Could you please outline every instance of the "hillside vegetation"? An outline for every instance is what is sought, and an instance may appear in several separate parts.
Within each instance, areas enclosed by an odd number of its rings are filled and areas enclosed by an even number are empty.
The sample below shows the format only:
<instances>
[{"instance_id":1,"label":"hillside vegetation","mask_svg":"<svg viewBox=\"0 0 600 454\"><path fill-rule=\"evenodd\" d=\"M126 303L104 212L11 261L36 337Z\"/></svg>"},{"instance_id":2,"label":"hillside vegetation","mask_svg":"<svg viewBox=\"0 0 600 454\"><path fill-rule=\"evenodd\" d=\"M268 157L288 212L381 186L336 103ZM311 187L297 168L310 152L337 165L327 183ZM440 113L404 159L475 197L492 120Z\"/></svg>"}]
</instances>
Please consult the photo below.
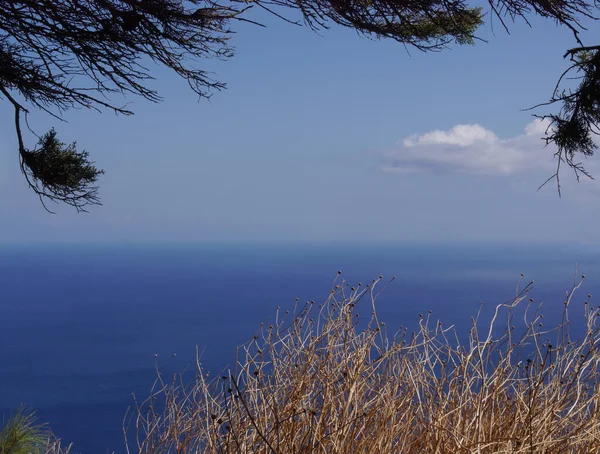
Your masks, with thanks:
<instances>
[{"instance_id":1,"label":"hillside vegetation","mask_svg":"<svg viewBox=\"0 0 600 454\"><path fill-rule=\"evenodd\" d=\"M550 330L544 327L539 307L528 296L531 284L519 287L514 298L496 307L491 319L484 323L479 316L473 318L469 333L459 333L432 318L431 313L421 314L416 331L403 328L391 336L376 312L376 302L382 278L367 285L350 286L339 277L325 303L298 302L294 311L278 309L272 324L264 324L251 341L238 349L235 369L214 378L199 364L193 383L177 377L168 381L159 373L152 395L145 401L136 403L126 418L130 452L151 453L444 453L600 453L600 424L598 384L599 336L596 320L600 309L592 306L590 296L582 302L573 298L583 279L566 294L561 322ZM573 304L584 318L586 328L577 341L570 336L569 308Z\"/></svg>"},{"instance_id":2,"label":"hillside vegetation","mask_svg":"<svg viewBox=\"0 0 600 454\"><path fill-rule=\"evenodd\" d=\"M278 309L272 324L263 324L257 334L237 351L235 369L214 378L198 363L194 381L177 376L167 381L159 371L150 397L132 406L125 419L126 444L128 453L282 453L382 453L600 453L599 332L596 323L600 308L591 306L591 294L583 301L575 301L574 294L583 282L583 277L566 295L561 321L551 329L545 329L540 309L528 295L532 282L521 288L519 284L514 298L497 306L489 322L483 323L480 314L472 319L469 333L461 333L433 319L431 312L420 314L416 331L402 328L391 336L376 312L376 302L383 277L365 286L352 287L339 277L325 303L297 302L294 311ZM0 433L0 454L68 454L72 446L63 446L45 426L37 424L33 413L20 410L7 421ZM584 316L585 328L578 340L571 339L569 313L571 304Z\"/></svg>"}]
</instances>

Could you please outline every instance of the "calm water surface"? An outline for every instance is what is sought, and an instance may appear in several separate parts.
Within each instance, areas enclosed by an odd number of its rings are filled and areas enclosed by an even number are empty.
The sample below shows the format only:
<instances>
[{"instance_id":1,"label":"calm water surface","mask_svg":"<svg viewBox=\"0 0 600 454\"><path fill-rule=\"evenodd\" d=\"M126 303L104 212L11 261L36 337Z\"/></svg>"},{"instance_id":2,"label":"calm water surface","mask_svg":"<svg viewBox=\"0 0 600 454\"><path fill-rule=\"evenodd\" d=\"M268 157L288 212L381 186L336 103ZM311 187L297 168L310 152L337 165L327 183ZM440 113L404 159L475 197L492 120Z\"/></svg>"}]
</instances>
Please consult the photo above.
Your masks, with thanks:
<instances>
[{"instance_id":1,"label":"calm water surface","mask_svg":"<svg viewBox=\"0 0 600 454\"><path fill-rule=\"evenodd\" d=\"M40 419L48 422L59 436L74 443L75 451L87 453L123 452L122 419L133 395L146 396L154 378L154 354L158 354L159 365L167 371L181 371L194 363L196 345L203 351L203 364L218 373L233 359L235 346L250 338L260 323L274 314L275 306L292 307L296 298L319 301L326 298L338 268L351 283L368 282L374 277L397 275L396 281L383 293L379 301L380 316L391 328L413 324L421 311L430 310L447 325L467 326L483 301L487 309L512 297L520 272L537 282L531 296L544 303L547 320L560 312L564 292L572 285L576 265L588 277L577 301L600 288L600 249L554 245L538 246L364 245L319 245L137 246L95 245L43 246L0 246L0 413L5 417L21 403L37 409Z\"/></svg>"}]
</instances>

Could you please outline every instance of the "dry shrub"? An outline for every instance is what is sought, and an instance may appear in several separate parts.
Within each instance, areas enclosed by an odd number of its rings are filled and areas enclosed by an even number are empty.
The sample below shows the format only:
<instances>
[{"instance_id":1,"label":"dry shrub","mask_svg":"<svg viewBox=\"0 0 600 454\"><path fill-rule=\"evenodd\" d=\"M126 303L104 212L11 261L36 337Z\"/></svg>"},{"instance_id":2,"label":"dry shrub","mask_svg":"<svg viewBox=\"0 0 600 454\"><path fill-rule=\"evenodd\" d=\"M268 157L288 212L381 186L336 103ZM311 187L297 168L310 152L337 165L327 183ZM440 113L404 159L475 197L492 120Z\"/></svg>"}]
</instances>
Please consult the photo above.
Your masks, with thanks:
<instances>
[{"instance_id":1,"label":"dry shrub","mask_svg":"<svg viewBox=\"0 0 600 454\"><path fill-rule=\"evenodd\" d=\"M72 451L72 444L64 444L61 440L57 438L53 435L50 435L46 445L46 454L70 454Z\"/></svg>"},{"instance_id":2,"label":"dry shrub","mask_svg":"<svg viewBox=\"0 0 600 454\"><path fill-rule=\"evenodd\" d=\"M584 280L575 283L566 297L562 322L549 331L542 326L540 310L527 296L532 284L518 288L514 299L497 306L490 322L483 327L480 315L472 319L470 333L458 333L425 315L421 316L415 333L403 328L391 338L374 310L381 278L369 285L352 288L339 277L325 304L298 303L291 313L278 309L273 325L265 324L252 340L238 349L235 368L221 377L210 378L199 362L195 380L187 383L180 377L167 384L160 375L150 398L137 404L126 418L125 433L136 440L128 445L128 450L143 453L493 453L600 453L599 397L596 393L599 363L597 317L599 310L590 306L589 297L584 304L585 330L580 341L570 340L568 308L574 293ZM368 321L361 320L356 310L372 312Z\"/></svg>"}]
</instances>

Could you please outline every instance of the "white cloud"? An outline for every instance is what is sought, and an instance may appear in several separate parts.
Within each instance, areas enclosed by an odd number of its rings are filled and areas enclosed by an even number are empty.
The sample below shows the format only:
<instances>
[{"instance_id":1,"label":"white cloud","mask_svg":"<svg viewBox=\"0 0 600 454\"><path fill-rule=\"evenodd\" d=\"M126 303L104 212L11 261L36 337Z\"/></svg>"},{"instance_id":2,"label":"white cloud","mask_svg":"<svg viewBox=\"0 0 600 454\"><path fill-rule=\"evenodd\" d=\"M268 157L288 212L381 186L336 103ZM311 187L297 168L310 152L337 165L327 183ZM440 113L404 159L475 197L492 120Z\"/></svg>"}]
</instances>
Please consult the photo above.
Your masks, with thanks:
<instances>
[{"instance_id":1,"label":"white cloud","mask_svg":"<svg viewBox=\"0 0 600 454\"><path fill-rule=\"evenodd\" d=\"M400 147L387 153L388 162L383 168L384 172L411 173L426 171L460 172L478 175L510 175L530 171L534 169L555 170L556 162L553 157L555 149L550 146L546 147L542 139L547 127L547 123L536 119L525 127L523 134L505 139L500 138L493 132L477 124L457 125L446 131L436 130L420 135L412 135L399 142Z\"/></svg>"}]
</instances>

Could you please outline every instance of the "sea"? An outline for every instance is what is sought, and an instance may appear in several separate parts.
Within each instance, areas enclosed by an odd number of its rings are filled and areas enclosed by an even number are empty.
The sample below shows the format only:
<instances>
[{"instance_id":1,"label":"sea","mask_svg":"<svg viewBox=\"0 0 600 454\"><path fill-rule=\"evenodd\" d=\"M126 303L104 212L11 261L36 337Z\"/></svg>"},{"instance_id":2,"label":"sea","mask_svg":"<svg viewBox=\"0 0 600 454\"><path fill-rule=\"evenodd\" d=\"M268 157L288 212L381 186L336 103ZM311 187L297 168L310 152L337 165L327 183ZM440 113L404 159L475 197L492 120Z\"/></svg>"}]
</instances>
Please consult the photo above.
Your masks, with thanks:
<instances>
[{"instance_id":1,"label":"sea","mask_svg":"<svg viewBox=\"0 0 600 454\"><path fill-rule=\"evenodd\" d=\"M481 319L489 317L495 306L514 297L518 287L534 281L530 296L542 304L547 324L559 319L567 291L585 274L585 283L573 299L571 312L575 327L588 294L600 293L600 246L592 244L366 244L344 243L268 244L25 244L0 246L0 426L19 405L35 410L39 421L47 423L58 437L73 445L73 453L124 453L123 419L134 398L147 398L156 375L156 367L171 374L195 368L197 351L204 368L218 374L234 363L236 347L251 338L262 323L273 319L277 307L292 309L296 300L321 302L326 299L339 270L348 284L368 283L382 275L384 283L393 279L377 299L379 318L391 329L417 324L419 313L432 310L432 317L465 332L471 327L471 318L483 307Z\"/></svg>"}]
</instances>

